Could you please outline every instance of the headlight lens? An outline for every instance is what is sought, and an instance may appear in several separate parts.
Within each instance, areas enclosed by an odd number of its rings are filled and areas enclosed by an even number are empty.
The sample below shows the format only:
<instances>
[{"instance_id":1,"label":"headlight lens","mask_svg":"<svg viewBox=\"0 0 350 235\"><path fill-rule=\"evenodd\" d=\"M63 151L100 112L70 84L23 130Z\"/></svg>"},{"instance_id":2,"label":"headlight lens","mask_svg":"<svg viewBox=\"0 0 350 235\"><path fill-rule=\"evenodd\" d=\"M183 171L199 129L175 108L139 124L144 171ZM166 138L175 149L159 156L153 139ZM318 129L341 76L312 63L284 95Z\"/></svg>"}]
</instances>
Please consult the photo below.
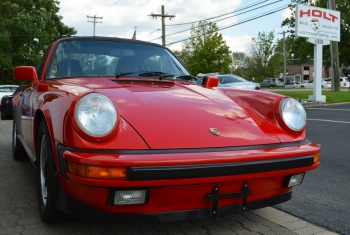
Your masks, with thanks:
<instances>
[{"instance_id":1,"label":"headlight lens","mask_svg":"<svg viewBox=\"0 0 350 235\"><path fill-rule=\"evenodd\" d=\"M75 111L76 120L80 128L87 134L95 137L99 137L104 136L108 134L112 131L115 126L117 122L117 111L115 106L111 100L107 97L101 94L95 93L91 93L81 98L77 104Z\"/></svg>"},{"instance_id":2,"label":"headlight lens","mask_svg":"<svg viewBox=\"0 0 350 235\"><path fill-rule=\"evenodd\" d=\"M280 103L281 116L284 122L291 130L296 131L300 131L305 128L306 122L306 113L304 107L296 100L292 98L286 98Z\"/></svg>"}]
</instances>

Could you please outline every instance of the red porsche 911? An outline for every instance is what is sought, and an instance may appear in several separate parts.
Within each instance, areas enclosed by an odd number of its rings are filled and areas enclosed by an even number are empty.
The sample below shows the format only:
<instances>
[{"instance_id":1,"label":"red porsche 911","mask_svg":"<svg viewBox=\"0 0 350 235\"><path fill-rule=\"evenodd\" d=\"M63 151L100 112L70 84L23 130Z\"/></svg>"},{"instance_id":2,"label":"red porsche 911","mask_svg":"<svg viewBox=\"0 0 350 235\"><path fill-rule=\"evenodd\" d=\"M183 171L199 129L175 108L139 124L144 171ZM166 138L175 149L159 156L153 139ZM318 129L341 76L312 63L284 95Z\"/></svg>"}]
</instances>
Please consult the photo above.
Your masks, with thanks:
<instances>
[{"instance_id":1,"label":"red porsche 911","mask_svg":"<svg viewBox=\"0 0 350 235\"><path fill-rule=\"evenodd\" d=\"M36 181L39 209L42 220L48 224L64 220L67 214L85 218L148 221L173 221L246 211L282 203L291 199L293 187L302 183L305 173L318 167L320 146L306 139L306 114L302 105L295 99L269 92L218 87L218 77L206 76L200 85L170 50L157 44L134 40L102 37L73 37L57 40L46 50L38 67L20 66L14 69L15 80L32 82L13 97L14 114L13 121L13 159L18 160L29 158L36 169Z\"/></svg>"}]
</instances>

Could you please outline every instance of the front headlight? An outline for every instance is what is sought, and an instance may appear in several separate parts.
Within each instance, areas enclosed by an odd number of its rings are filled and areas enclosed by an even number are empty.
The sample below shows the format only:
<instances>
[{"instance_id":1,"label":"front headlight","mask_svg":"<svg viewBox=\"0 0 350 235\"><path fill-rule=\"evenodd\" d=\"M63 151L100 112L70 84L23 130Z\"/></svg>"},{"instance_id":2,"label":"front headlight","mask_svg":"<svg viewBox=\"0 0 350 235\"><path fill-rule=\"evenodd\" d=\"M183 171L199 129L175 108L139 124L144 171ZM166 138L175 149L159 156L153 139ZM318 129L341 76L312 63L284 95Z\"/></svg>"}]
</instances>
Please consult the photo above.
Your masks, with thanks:
<instances>
[{"instance_id":1,"label":"front headlight","mask_svg":"<svg viewBox=\"0 0 350 235\"><path fill-rule=\"evenodd\" d=\"M93 137L102 137L107 135L112 132L117 123L118 115L116 108L112 101L104 95L96 93L91 93L82 97L78 102L75 109L75 115L76 121L80 129L87 134Z\"/></svg>"},{"instance_id":2,"label":"front headlight","mask_svg":"<svg viewBox=\"0 0 350 235\"><path fill-rule=\"evenodd\" d=\"M304 107L296 100L292 98L284 98L280 104L280 114L283 121L286 125L289 128L293 131L299 132L300 131L304 129L306 125L306 113Z\"/></svg>"}]
</instances>

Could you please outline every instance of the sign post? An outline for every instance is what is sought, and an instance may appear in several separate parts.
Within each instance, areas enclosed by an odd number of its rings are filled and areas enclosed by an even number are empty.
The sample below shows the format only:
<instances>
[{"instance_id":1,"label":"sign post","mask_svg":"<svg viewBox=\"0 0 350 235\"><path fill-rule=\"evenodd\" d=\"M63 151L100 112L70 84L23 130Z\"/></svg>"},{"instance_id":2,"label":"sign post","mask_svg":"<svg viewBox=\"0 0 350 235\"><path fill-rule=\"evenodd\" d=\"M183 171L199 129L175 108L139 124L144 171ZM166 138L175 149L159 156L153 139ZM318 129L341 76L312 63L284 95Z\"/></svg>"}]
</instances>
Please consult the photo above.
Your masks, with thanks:
<instances>
[{"instance_id":1,"label":"sign post","mask_svg":"<svg viewBox=\"0 0 350 235\"><path fill-rule=\"evenodd\" d=\"M322 95L322 86L321 81L322 77L322 61L323 55L322 57L323 52L322 50L324 45L329 45L330 41L329 40L325 40L312 38L307 38L307 42L314 44L314 74L313 91L313 95L309 95L307 99L317 102L326 102L326 96Z\"/></svg>"},{"instance_id":2,"label":"sign post","mask_svg":"<svg viewBox=\"0 0 350 235\"><path fill-rule=\"evenodd\" d=\"M317 102L326 102L326 96L322 95L322 88L321 84L322 74L322 60L323 62L322 50L324 45L329 45L331 41L340 41L340 12L332 10L305 5L297 4L296 7L296 36L301 37L306 37L308 42L314 44L314 76L313 95L308 96L309 100Z\"/></svg>"}]
</instances>

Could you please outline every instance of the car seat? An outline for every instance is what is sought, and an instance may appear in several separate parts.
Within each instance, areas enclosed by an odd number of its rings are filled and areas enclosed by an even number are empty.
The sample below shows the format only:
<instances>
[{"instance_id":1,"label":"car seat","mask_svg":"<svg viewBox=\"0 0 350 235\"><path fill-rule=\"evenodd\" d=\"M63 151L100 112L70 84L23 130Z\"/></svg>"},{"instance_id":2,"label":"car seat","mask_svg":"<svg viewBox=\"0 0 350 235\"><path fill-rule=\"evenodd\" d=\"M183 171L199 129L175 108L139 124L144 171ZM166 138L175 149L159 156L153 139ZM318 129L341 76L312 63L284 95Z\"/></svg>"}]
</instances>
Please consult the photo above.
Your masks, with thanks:
<instances>
[{"instance_id":1,"label":"car seat","mask_svg":"<svg viewBox=\"0 0 350 235\"><path fill-rule=\"evenodd\" d=\"M60 61L58 65L58 72L59 72L58 76L61 77L67 77L83 75L83 74L80 62L78 60L72 59L64 59Z\"/></svg>"}]
</instances>

